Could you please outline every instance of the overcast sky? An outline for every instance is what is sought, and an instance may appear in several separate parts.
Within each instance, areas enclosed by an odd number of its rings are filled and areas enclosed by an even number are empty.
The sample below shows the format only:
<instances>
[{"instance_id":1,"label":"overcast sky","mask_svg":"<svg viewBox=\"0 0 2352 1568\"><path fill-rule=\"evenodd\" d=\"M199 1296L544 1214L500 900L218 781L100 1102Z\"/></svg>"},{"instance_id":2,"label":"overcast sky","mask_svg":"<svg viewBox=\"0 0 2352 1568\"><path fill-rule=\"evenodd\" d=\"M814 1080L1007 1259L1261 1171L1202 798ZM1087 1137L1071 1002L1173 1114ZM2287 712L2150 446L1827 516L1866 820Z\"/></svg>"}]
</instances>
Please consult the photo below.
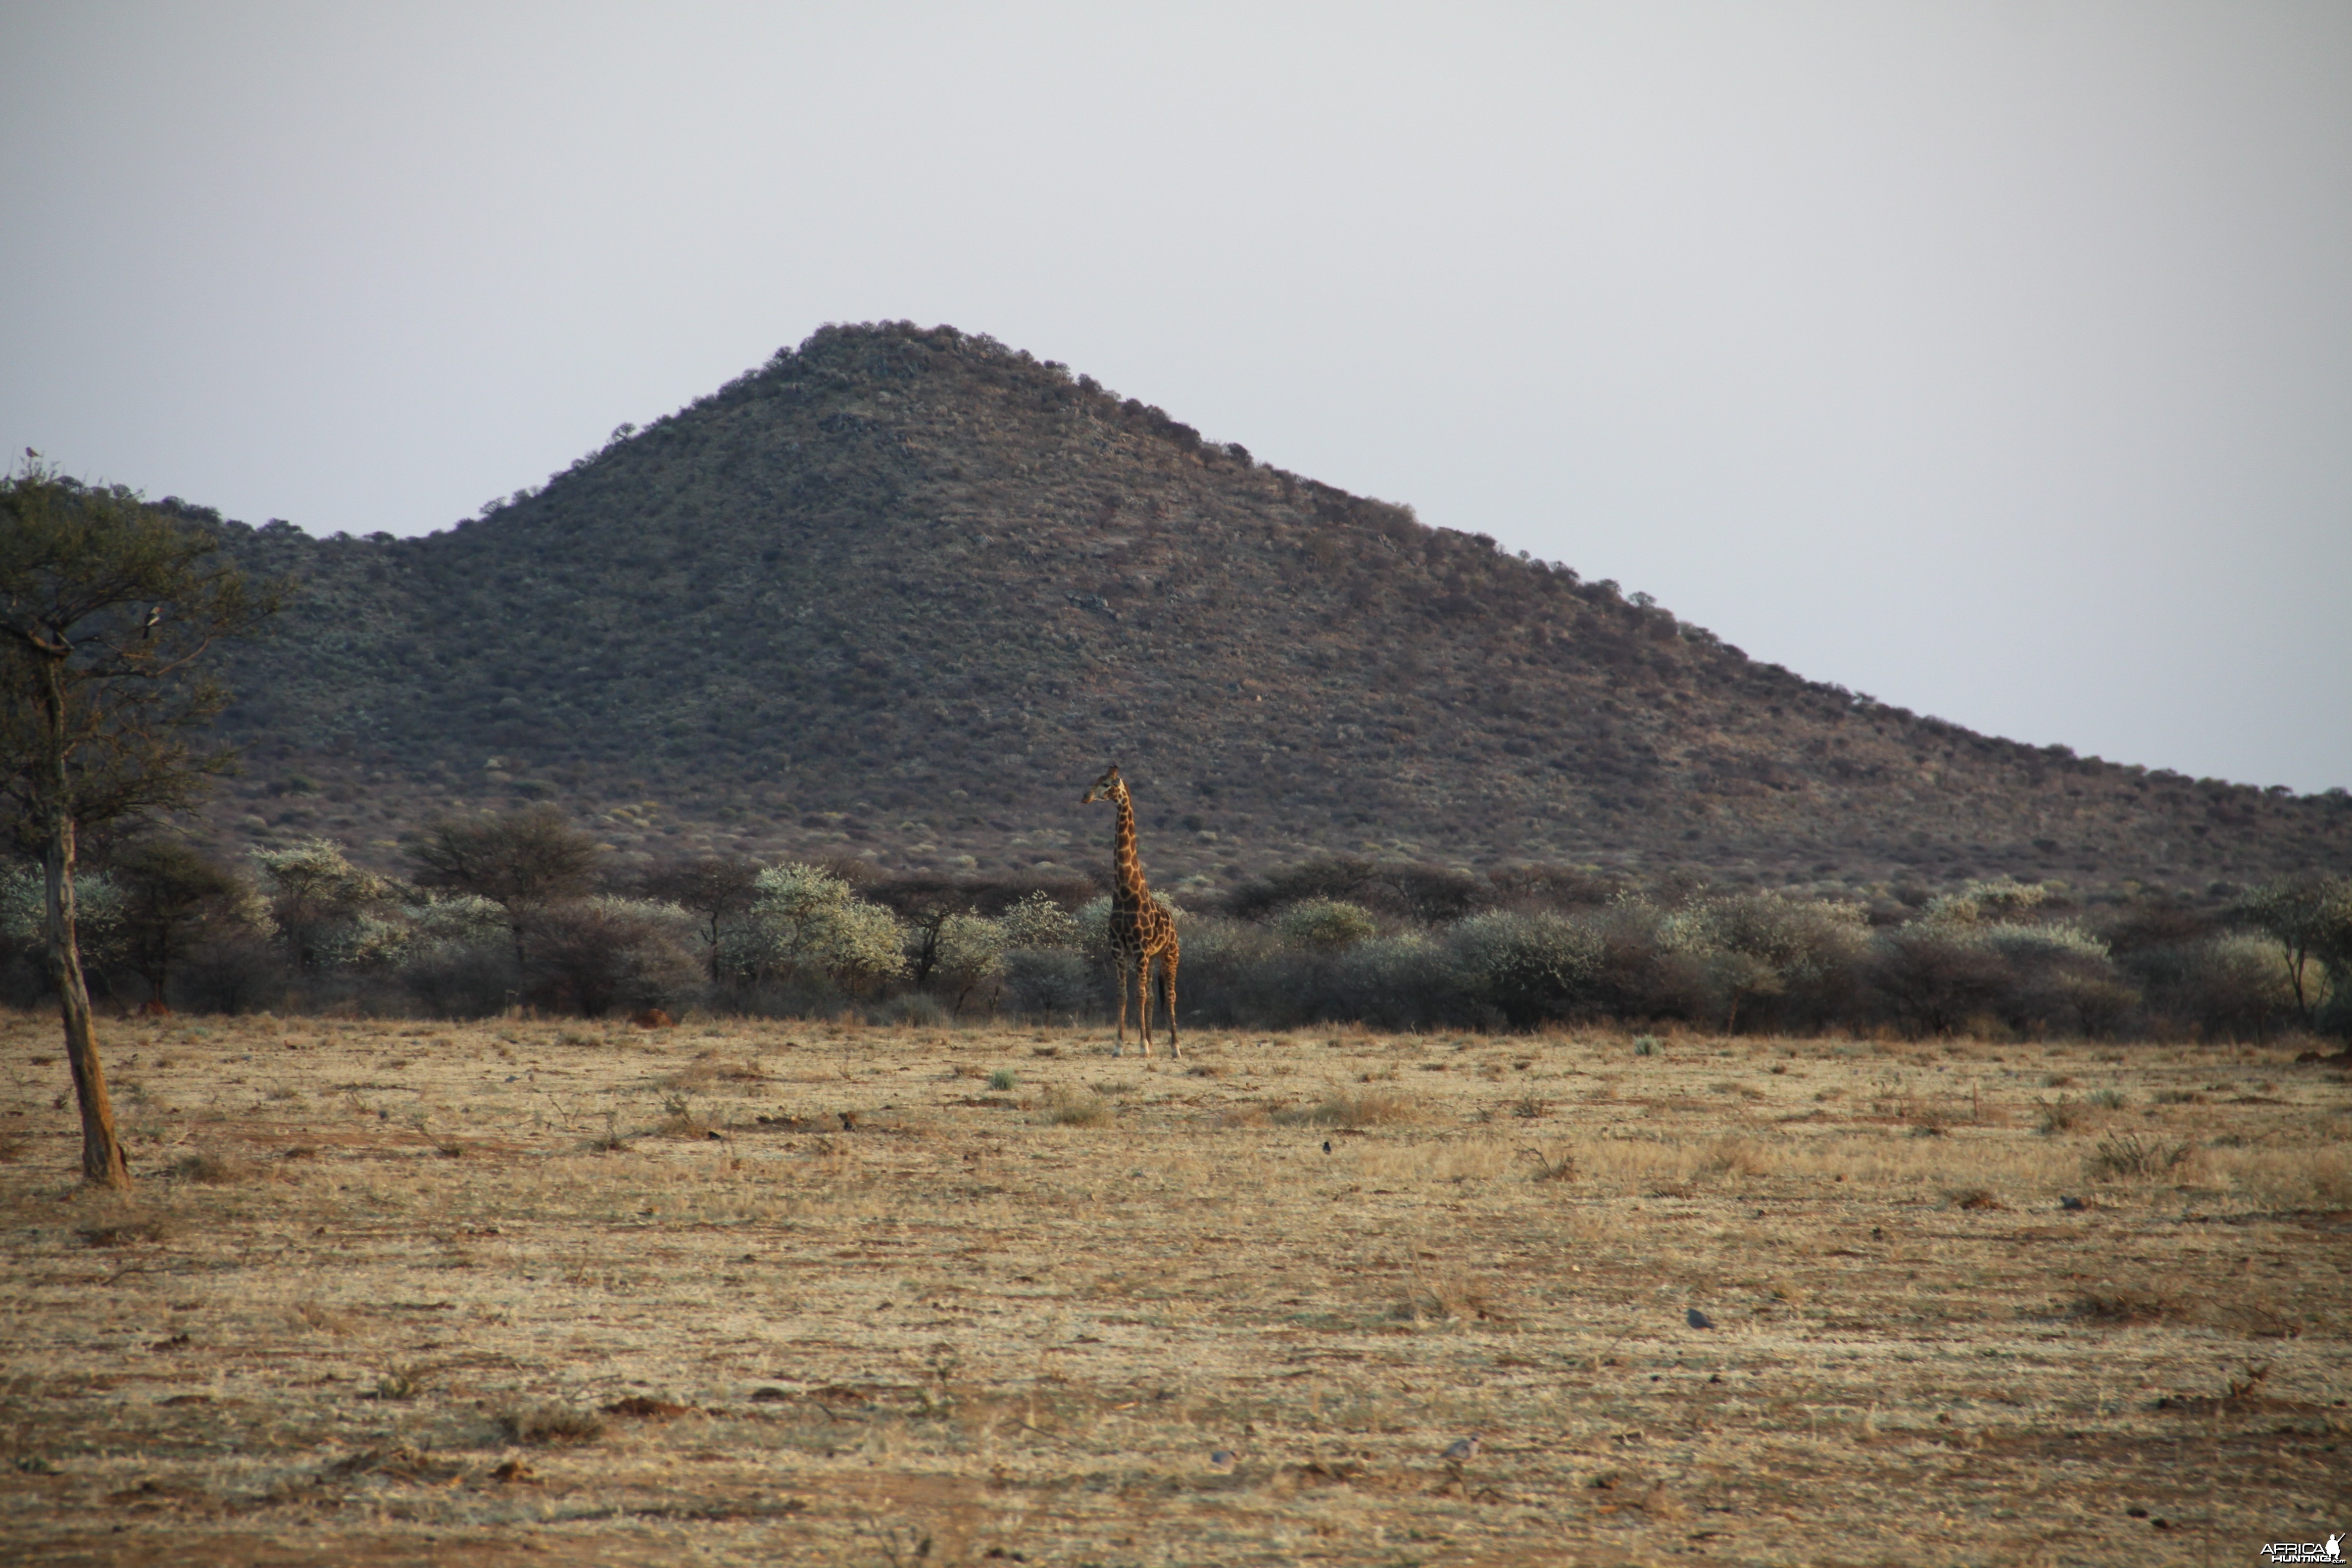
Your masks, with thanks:
<instances>
[{"instance_id":1,"label":"overcast sky","mask_svg":"<svg viewBox=\"0 0 2352 1568\"><path fill-rule=\"evenodd\" d=\"M2249 3L1198 6L937 6L1 4L0 451L33 447L70 472L325 532L440 529L837 321L945 321L1067 363L1265 459L1622 583L1767 659L1987 731L2148 765L2315 791L2352 777L2352 5Z\"/></svg>"}]
</instances>

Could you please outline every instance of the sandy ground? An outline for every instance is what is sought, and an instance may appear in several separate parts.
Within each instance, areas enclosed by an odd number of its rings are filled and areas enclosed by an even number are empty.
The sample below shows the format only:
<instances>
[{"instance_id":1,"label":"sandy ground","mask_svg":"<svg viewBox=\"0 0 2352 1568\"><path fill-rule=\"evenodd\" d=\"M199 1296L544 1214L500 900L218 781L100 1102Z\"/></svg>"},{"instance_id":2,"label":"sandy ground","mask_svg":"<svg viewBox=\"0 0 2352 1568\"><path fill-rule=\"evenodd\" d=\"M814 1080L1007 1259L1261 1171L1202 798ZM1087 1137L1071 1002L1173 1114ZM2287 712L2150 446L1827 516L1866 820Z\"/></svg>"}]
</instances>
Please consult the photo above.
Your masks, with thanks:
<instances>
[{"instance_id":1,"label":"sandy ground","mask_svg":"<svg viewBox=\"0 0 2352 1568\"><path fill-rule=\"evenodd\" d=\"M2352 1100L2342 1068L2252 1049L1325 1033L1196 1037L1182 1061L1112 1057L1102 1029L894 1029L714 1020L654 1032L573 1021L456 1026L305 1019L117 1022L103 1032L139 1182L128 1199L82 1190L55 1018L0 1014L0 1559L42 1563L2254 1563L2260 1544L2352 1530Z\"/></svg>"}]
</instances>

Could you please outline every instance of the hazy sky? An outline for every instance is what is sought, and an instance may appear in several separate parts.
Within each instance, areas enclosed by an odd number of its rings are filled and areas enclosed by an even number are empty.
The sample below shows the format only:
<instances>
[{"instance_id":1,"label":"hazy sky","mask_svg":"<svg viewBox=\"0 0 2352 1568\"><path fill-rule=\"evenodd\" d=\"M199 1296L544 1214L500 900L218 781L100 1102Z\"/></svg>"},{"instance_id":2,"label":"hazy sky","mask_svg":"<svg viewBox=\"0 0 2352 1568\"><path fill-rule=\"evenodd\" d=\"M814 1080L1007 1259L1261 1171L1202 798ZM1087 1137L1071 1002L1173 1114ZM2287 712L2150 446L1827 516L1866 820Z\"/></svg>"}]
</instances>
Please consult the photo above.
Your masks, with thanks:
<instances>
[{"instance_id":1,"label":"hazy sky","mask_svg":"<svg viewBox=\"0 0 2352 1568\"><path fill-rule=\"evenodd\" d=\"M2126 761L2312 791L2352 776L2352 5L2128 4L1023 6L35 5L1 0L0 451L35 447L68 470L327 532L439 529L839 320L945 321L1066 363L1267 460L1643 590L1760 658L1989 731Z\"/></svg>"}]
</instances>

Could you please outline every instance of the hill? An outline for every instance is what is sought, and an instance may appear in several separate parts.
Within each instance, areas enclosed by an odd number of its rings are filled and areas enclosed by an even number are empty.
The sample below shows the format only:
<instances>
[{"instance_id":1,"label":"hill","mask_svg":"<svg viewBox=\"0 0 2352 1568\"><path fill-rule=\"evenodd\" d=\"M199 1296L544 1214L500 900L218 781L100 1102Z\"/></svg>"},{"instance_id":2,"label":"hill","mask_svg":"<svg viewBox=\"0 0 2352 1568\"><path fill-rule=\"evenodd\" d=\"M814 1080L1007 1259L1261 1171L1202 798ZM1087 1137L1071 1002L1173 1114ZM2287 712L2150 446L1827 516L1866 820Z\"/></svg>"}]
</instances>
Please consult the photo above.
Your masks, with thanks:
<instances>
[{"instance_id":1,"label":"hill","mask_svg":"<svg viewBox=\"0 0 2352 1568\"><path fill-rule=\"evenodd\" d=\"M869 858L878 868L1022 873L1100 869L1109 824L1076 806L1087 778L1117 759L1135 786L1156 883L1203 892L1312 853L1378 854L1490 867L1538 862L1810 886L1925 883L2005 872L2105 887L2137 880L2195 893L2312 866L2352 869L2352 800L2265 791L2019 745L1800 678L1602 583L1274 468L1063 367L952 328L830 327L701 401L608 445L479 518L422 538L312 538L282 522L254 530L185 503L254 568L302 584L278 637L236 656L226 731L249 748L248 772L214 806L209 831L231 844L325 833L383 862L418 822L447 808L555 800L629 858L707 849Z\"/></svg>"}]
</instances>

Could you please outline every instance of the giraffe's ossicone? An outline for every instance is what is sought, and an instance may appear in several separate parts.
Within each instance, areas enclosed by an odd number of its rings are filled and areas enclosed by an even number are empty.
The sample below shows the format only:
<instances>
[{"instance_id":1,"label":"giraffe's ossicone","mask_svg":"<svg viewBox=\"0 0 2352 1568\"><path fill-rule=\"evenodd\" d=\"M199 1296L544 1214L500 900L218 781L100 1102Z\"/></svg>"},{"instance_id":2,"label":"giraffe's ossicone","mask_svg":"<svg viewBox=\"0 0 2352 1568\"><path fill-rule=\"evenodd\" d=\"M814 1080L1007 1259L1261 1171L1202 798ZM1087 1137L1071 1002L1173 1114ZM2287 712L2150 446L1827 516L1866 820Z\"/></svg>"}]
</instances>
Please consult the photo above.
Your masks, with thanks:
<instances>
[{"instance_id":1,"label":"giraffe's ossicone","mask_svg":"<svg viewBox=\"0 0 2352 1568\"><path fill-rule=\"evenodd\" d=\"M1144 1056L1151 1056L1151 984L1156 967L1167 1022L1171 1057L1181 1058L1175 1005L1179 942L1171 916L1151 897L1139 856L1131 797L1116 763L1111 765L1087 791L1081 805L1105 799L1115 805L1114 875L1108 937L1118 972L1118 1051L1124 1052L1129 977L1132 970Z\"/></svg>"}]
</instances>

